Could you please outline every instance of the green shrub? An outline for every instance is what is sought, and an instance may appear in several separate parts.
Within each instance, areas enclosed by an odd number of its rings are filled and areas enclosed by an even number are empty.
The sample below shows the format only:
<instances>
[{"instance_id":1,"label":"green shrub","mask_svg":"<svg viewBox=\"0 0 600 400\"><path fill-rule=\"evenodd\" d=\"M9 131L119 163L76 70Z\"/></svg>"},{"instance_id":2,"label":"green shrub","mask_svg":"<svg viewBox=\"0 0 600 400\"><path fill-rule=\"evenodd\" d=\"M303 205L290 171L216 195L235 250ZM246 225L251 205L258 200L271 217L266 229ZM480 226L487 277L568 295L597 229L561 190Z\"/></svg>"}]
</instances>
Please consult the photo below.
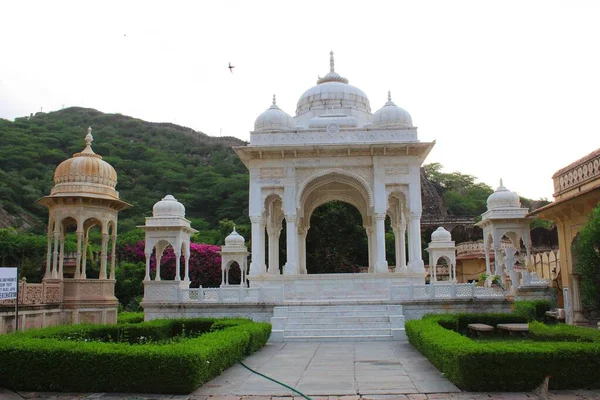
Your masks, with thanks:
<instances>
[{"instance_id":1,"label":"green shrub","mask_svg":"<svg viewBox=\"0 0 600 400\"><path fill-rule=\"evenodd\" d=\"M465 315L446 315L428 316L420 320L406 322L406 331L409 341L420 351L455 384L463 390L478 391L528 391L538 386L547 375L551 376L550 385L551 389L579 389L600 387L600 342L596 341L596 331L564 326L550 327L534 322L530 323L531 335L534 341L476 342L447 327L460 328L470 320ZM524 322L506 320L508 314L480 314L473 321L484 323L501 322Z\"/></svg>"},{"instance_id":2,"label":"green shrub","mask_svg":"<svg viewBox=\"0 0 600 400\"><path fill-rule=\"evenodd\" d=\"M528 321L544 321L545 317L545 312L550 310L552 307L552 303L547 300L537 300L527 301L521 300L523 301L514 301L512 308L513 313L526 317Z\"/></svg>"},{"instance_id":3,"label":"green shrub","mask_svg":"<svg viewBox=\"0 0 600 400\"><path fill-rule=\"evenodd\" d=\"M135 324L60 326L0 337L0 376L2 386L14 390L41 391L174 393L189 393L247 355L263 346L269 337L271 326L265 323L256 323L246 320L217 320L209 318L158 320ZM143 336L150 338L151 344L130 345ZM215 322L227 327L220 330L210 331ZM66 338L81 340L75 344Z\"/></svg>"},{"instance_id":4,"label":"green shrub","mask_svg":"<svg viewBox=\"0 0 600 400\"><path fill-rule=\"evenodd\" d=\"M117 323L120 324L124 324L139 323L144 321L144 313L142 312L122 312L118 314L117 319Z\"/></svg>"},{"instance_id":5,"label":"green shrub","mask_svg":"<svg viewBox=\"0 0 600 400\"><path fill-rule=\"evenodd\" d=\"M539 341L562 342L595 342L600 343L600 330L586 328L563 324L558 324L550 326L537 322L532 322L529 326L530 330L529 334L534 340Z\"/></svg>"}]
</instances>

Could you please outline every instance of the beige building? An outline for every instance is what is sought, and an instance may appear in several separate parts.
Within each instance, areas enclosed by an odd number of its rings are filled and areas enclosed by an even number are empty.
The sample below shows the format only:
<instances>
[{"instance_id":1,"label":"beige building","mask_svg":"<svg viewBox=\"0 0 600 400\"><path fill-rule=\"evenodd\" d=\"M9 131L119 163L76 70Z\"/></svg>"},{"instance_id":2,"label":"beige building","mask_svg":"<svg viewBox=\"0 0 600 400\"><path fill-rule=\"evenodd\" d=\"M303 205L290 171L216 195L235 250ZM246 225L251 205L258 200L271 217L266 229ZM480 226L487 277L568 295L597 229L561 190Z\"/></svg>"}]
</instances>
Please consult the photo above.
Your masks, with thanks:
<instances>
[{"instance_id":1,"label":"beige building","mask_svg":"<svg viewBox=\"0 0 600 400\"><path fill-rule=\"evenodd\" d=\"M574 257L572 250L580 229L588 221L588 216L600 200L600 148L553 174L555 202L534 211L530 215L554 221L558 229L558 238L560 253L560 273L558 282L562 290L564 306L567 311L567 321L576 324L586 324L587 322L584 317L579 292L579 275L575 274L573 269Z\"/></svg>"}]
</instances>

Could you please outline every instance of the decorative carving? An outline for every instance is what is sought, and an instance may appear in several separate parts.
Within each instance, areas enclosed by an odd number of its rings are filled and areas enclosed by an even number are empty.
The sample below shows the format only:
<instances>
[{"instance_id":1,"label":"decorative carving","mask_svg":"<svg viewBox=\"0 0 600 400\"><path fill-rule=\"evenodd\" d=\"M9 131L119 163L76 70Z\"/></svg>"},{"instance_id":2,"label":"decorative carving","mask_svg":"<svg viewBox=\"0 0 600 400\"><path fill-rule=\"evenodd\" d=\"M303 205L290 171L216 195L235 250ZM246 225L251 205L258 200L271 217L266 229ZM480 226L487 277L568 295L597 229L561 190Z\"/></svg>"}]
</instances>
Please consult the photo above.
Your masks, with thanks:
<instances>
[{"instance_id":1,"label":"decorative carving","mask_svg":"<svg viewBox=\"0 0 600 400\"><path fill-rule=\"evenodd\" d=\"M409 173L409 169L408 165L396 164L388 164L390 165L385 165L385 174L390 175L406 175Z\"/></svg>"},{"instance_id":2,"label":"decorative carving","mask_svg":"<svg viewBox=\"0 0 600 400\"><path fill-rule=\"evenodd\" d=\"M263 178L273 179L274 178L281 178L285 177L285 168L261 168L260 171L260 177Z\"/></svg>"},{"instance_id":3,"label":"decorative carving","mask_svg":"<svg viewBox=\"0 0 600 400\"><path fill-rule=\"evenodd\" d=\"M250 141L250 145L275 146L306 143L317 144L352 143L386 143L413 142L418 140L416 128L403 129L399 130L395 128L393 132L386 130L372 130L366 131L362 129L339 129L335 130L333 126L335 124L331 124L323 131L318 132L310 131L270 133L257 132L251 133Z\"/></svg>"},{"instance_id":4,"label":"decorative carving","mask_svg":"<svg viewBox=\"0 0 600 400\"><path fill-rule=\"evenodd\" d=\"M554 183L555 197L560 194L567 191L578 187L593 179L596 179L600 177L600 150L585 157L570 168L559 171L553 178Z\"/></svg>"}]
</instances>

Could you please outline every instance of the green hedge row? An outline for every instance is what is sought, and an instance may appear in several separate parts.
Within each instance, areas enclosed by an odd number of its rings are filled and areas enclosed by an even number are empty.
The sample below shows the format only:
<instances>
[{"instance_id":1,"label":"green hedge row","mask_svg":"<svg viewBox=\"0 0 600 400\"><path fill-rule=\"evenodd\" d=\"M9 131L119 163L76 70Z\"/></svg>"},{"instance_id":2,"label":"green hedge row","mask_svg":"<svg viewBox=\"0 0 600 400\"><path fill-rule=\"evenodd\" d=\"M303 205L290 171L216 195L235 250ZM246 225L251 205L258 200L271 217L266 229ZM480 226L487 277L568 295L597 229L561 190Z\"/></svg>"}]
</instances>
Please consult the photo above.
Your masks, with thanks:
<instances>
[{"instance_id":1,"label":"green hedge row","mask_svg":"<svg viewBox=\"0 0 600 400\"><path fill-rule=\"evenodd\" d=\"M537 341L562 342L581 342L588 343L592 342L600 343L600 330L580 327L563 324L557 324L549 326L538 322L533 322L529 324L530 331L528 335Z\"/></svg>"},{"instance_id":2,"label":"green hedge row","mask_svg":"<svg viewBox=\"0 0 600 400\"><path fill-rule=\"evenodd\" d=\"M264 346L270 334L271 326L265 323L256 323L246 320L227 321L203 318L199 319L151 321L133 325L83 326L58 327L0 337L0 386L14 390L31 391L116 392L162 393L187 394L216 376L239 360ZM176 336L190 332L207 332L198 337L181 337L177 340L140 345L129 344L129 338L142 333L156 339L163 338L166 331ZM96 341L75 343L65 338L85 333L94 340L98 338L127 338L120 342L113 340L109 343ZM213 325L217 325L217 330L210 331Z\"/></svg>"},{"instance_id":3,"label":"green hedge row","mask_svg":"<svg viewBox=\"0 0 600 400\"><path fill-rule=\"evenodd\" d=\"M462 326L470 319L464 315L451 315L429 316L421 320L407 321L406 330L409 341L418 349L460 389L472 391L530 391L539 385L547 375L551 375L550 388L555 389L571 389L600 388L600 343L564 342L555 341L538 342L534 341L476 342L449 328ZM495 314L480 314L477 322L489 323L493 321L510 322ZM546 334L548 339L551 334L545 328L537 330ZM532 323L534 333L539 324ZM587 337L583 333L579 338Z\"/></svg>"},{"instance_id":4,"label":"green hedge row","mask_svg":"<svg viewBox=\"0 0 600 400\"><path fill-rule=\"evenodd\" d=\"M513 313L526 317L530 322L535 320L540 321L545 321L545 312L550 310L552 307L552 302L548 300L533 300L529 301L525 300L520 300L513 303L512 309Z\"/></svg>"},{"instance_id":5,"label":"green hedge row","mask_svg":"<svg viewBox=\"0 0 600 400\"><path fill-rule=\"evenodd\" d=\"M139 323L144 322L144 313L142 312L122 312L118 314L117 319L117 323L120 324L124 324Z\"/></svg>"}]
</instances>

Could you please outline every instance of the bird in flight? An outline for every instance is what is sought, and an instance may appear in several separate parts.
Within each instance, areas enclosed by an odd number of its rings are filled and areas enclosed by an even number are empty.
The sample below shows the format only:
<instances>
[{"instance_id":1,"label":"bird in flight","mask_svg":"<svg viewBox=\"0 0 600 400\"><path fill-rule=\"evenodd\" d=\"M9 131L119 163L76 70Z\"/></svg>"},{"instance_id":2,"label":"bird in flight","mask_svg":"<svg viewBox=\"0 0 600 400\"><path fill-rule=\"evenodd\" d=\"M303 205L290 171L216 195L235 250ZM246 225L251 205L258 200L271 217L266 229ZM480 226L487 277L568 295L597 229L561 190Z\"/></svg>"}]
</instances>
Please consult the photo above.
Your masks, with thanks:
<instances>
[{"instance_id":1,"label":"bird in flight","mask_svg":"<svg viewBox=\"0 0 600 400\"><path fill-rule=\"evenodd\" d=\"M229 62L229 66L228 67L231 73L233 73L233 68L235 68L235 66L233 66L232 67L231 62Z\"/></svg>"}]
</instances>

